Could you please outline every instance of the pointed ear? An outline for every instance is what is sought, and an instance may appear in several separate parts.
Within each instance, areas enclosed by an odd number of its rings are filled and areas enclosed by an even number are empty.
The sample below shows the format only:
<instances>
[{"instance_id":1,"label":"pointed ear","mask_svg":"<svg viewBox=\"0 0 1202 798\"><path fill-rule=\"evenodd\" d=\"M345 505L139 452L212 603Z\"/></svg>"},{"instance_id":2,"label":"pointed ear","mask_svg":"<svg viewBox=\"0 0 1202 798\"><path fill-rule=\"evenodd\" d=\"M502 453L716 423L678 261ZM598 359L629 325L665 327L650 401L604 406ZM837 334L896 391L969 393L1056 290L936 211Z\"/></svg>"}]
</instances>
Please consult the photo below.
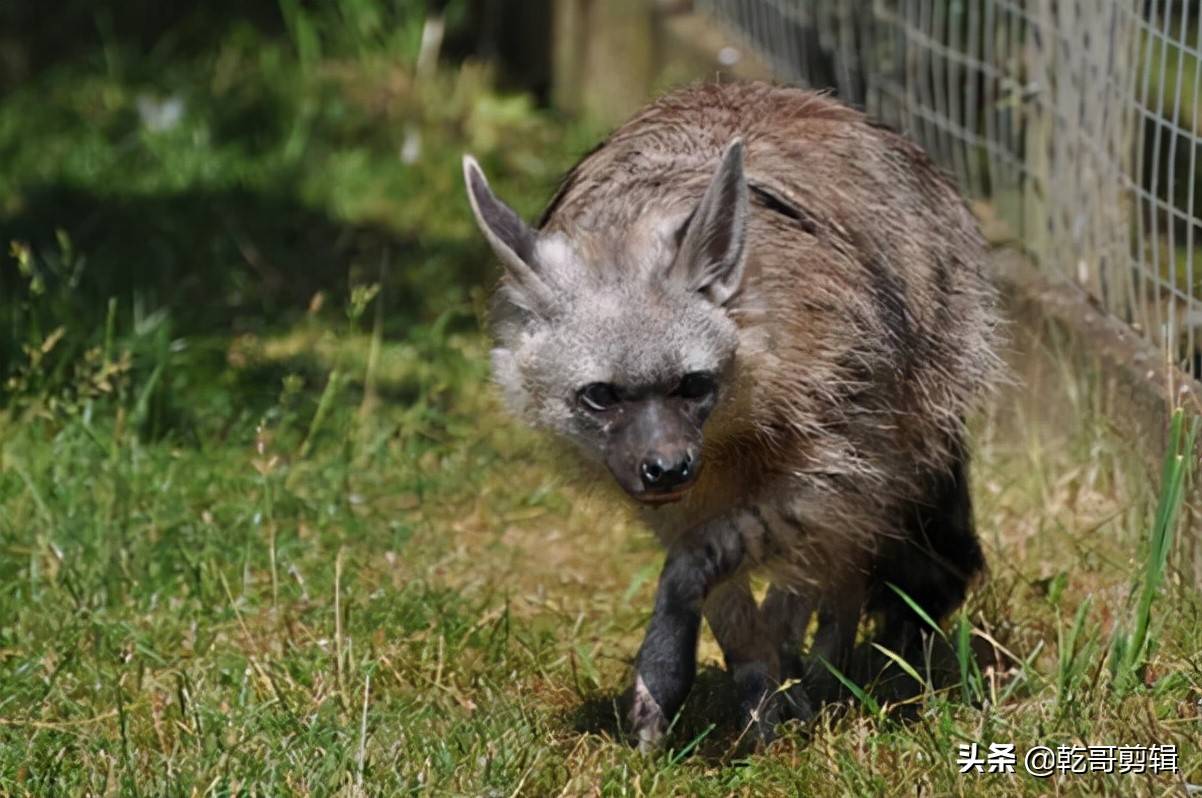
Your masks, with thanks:
<instances>
[{"instance_id":1,"label":"pointed ear","mask_svg":"<svg viewBox=\"0 0 1202 798\"><path fill-rule=\"evenodd\" d=\"M493 193L478 163L471 155L465 154L463 158L464 179L469 199L477 224L495 253L502 261L511 279L512 299L527 310L538 312L551 305L551 292L537 273L534 257L537 234L520 216Z\"/></svg>"},{"instance_id":2,"label":"pointed ear","mask_svg":"<svg viewBox=\"0 0 1202 798\"><path fill-rule=\"evenodd\" d=\"M684 281L689 289L705 293L716 305L724 305L738 290L742 281L748 208L748 190L743 168L743 142L736 137L725 150L719 166L698 206L689 218L680 246L669 272L672 278Z\"/></svg>"}]
</instances>

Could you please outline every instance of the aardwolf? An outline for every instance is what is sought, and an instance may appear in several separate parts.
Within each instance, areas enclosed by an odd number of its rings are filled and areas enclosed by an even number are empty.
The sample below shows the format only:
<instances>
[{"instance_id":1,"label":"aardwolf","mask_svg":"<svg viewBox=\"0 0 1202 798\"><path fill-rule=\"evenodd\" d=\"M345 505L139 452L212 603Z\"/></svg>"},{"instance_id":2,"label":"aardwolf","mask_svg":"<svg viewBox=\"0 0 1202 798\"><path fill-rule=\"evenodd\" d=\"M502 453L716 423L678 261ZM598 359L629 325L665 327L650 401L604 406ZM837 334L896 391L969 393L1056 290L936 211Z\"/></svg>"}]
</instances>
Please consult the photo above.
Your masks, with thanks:
<instances>
[{"instance_id":1,"label":"aardwolf","mask_svg":"<svg viewBox=\"0 0 1202 798\"><path fill-rule=\"evenodd\" d=\"M692 685L700 620L704 617L719 643L745 715L765 738L789 706L804 717L813 710L801 650L814 622L809 662L846 663L862 617L872 618L878 642L913 652L921 619L898 590L938 620L962 603L969 581L984 568L968 491L964 419L998 374L996 296L985 275L986 250L975 220L955 188L915 145L822 94L758 83L700 84L670 94L646 107L573 167L533 227L495 196L475 159L464 156L464 174L474 218L505 269L493 310L493 377L513 414L574 444L586 461L607 469L668 550L645 640L638 652L631 724L644 749L658 743ZM750 573L765 574L771 588L759 603L748 585ZM801 691L778 691L782 679L802 678Z\"/></svg>"}]
</instances>

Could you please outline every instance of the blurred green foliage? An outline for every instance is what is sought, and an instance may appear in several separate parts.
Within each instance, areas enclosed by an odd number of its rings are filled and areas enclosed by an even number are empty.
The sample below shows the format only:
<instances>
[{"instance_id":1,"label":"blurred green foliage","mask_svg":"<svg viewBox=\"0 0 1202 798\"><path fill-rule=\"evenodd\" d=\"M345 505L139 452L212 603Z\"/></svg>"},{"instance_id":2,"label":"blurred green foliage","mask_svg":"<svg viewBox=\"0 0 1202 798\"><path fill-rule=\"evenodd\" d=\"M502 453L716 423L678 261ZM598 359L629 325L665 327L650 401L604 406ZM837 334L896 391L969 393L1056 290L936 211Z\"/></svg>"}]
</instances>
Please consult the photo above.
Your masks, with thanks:
<instances>
[{"instance_id":1,"label":"blurred green foliage","mask_svg":"<svg viewBox=\"0 0 1202 798\"><path fill-rule=\"evenodd\" d=\"M426 4L353 0L312 4L280 3L166 11L146 3L67 4L60 23L93 44L58 43L59 61L29 65L27 80L4 91L0 114L0 239L6 251L0 265L0 404L49 415L78 403L145 393L141 432L154 435L211 422L240 407L258 409L279 387L268 375L240 375L225 362L229 336L284 330L300 320L338 312L355 284L383 280L383 335L403 338L424 323L475 330L494 266L474 238L459 187L458 156L467 148L481 153L502 184L513 174L544 191L516 198L531 213L571 158L560 127L522 95L496 96L489 68L471 62L419 78L415 70ZM33 23L46 12L6 10L11 22L29 16L27 51L58 41ZM463 2L444 8L450 32L465 24ZM233 383L250 403L230 399Z\"/></svg>"}]
</instances>

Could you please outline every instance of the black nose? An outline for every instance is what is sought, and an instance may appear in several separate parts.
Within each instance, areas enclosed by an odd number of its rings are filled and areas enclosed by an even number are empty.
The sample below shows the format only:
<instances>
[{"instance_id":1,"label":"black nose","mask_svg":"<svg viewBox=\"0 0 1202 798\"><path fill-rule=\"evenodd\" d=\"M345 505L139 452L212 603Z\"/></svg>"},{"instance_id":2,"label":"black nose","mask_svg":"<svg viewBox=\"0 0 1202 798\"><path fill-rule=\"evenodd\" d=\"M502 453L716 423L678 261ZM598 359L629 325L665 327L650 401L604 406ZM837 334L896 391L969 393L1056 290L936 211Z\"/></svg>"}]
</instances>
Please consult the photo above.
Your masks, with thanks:
<instances>
[{"instance_id":1,"label":"black nose","mask_svg":"<svg viewBox=\"0 0 1202 798\"><path fill-rule=\"evenodd\" d=\"M690 481L694 475L694 459L691 453L686 452L683 457L674 462L669 458L654 454L649 456L642 462L640 469L644 488L649 491L669 491Z\"/></svg>"}]
</instances>

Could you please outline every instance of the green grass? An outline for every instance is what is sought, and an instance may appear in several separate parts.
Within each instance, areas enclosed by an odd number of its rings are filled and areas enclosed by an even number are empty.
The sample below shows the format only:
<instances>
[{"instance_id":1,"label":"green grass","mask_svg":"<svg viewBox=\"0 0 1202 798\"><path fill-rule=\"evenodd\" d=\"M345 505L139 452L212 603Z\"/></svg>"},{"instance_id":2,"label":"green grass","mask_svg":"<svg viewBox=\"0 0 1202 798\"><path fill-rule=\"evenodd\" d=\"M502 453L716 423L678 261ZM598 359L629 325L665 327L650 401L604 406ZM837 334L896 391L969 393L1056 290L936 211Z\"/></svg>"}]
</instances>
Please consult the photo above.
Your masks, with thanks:
<instances>
[{"instance_id":1,"label":"green grass","mask_svg":"<svg viewBox=\"0 0 1202 798\"><path fill-rule=\"evenodd\" d=\"M0 104L0 232L19 247L0 267L4 408L0 415L0 794L29 795L567 795L1170 794L1202 779L1200 601L1165 561L1185 459L1171 458L1163 477L1145 473L1108 431L1095 384L1071 375L1003 393L975 424L977 512L993 570L944 634L957 680L937 687L921 663L903 678L923 682L924 699L901 710L874 693L755 754L741 746L714 642L703 639L699 682L661 755L641 757L624 742L618 700L627 683L662 556L645 530L569 479L537 438L504 418L487 383L487 343L478 326L494 267L474 232L458 184L458 153L472 148L524 212L535 212L562 170L595 134L490 91L486 74L471 66L416 85L402 59L323 52L302 69L292 46L243 34L209 54L152 69L61 67L18 89ZM957 746L967 743L1179 745L1179 776L1072 776L1059 781L958 773ZM155 133L137 121L137 98L150 91L189 98L179 127ZM419 162L403 164L396 152L415 127L425 143Z\"/></svg>"}]
</instances>

